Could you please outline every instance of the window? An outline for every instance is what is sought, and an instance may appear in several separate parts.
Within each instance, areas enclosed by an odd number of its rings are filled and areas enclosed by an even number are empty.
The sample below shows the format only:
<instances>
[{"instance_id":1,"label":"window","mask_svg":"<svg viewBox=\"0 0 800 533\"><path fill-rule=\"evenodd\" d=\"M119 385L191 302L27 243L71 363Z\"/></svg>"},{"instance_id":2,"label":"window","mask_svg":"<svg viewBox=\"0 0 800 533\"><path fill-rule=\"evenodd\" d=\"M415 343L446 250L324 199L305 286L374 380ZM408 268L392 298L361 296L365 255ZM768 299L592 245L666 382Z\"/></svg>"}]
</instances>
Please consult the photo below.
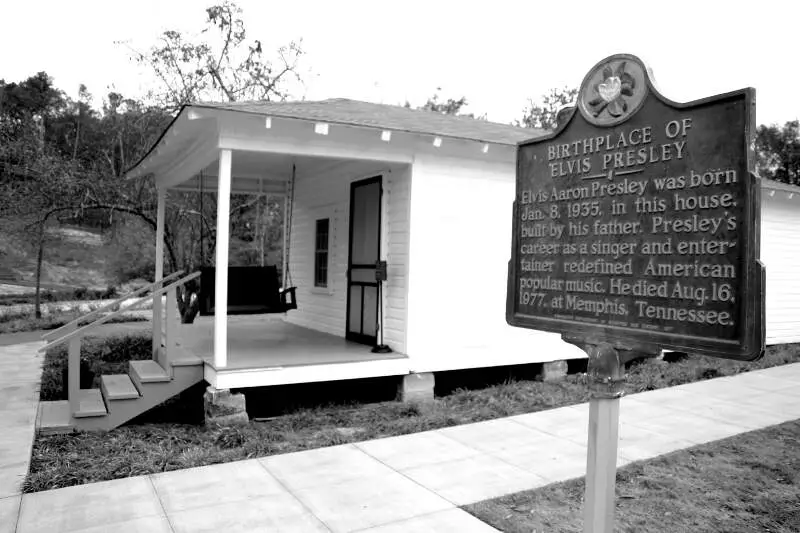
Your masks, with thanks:
<instances>
[{"instance_id":1,"label":"window","mask_svg":"<svg viewBox=\"0 0 800 533\"><path fill-rule=\"evenodd\" d=\"M323 288L328 286L328 269L329 247L329 240L330 218L316 219L315 242L314 284L314 286Z\"/></svg>"}]
</instances>

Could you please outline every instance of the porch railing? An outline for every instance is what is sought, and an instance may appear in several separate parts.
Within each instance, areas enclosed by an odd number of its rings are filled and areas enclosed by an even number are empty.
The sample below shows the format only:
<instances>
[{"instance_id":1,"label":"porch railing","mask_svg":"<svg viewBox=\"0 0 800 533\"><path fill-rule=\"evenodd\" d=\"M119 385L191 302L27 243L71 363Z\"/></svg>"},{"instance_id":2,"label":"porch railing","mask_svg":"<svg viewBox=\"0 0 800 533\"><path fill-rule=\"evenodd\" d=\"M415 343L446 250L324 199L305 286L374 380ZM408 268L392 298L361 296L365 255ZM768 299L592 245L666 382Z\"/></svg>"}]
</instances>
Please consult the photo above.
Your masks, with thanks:
<instances>
[{"instance_id":1,"label":"porch railing","mask_svg":"<svg viewBox=\"0 0 800 533\"><path fill-rule=\"evenodd\" d=\"M153 289L160 281L156 281L137 290L122 296L110 303L85 314L58 328L45 333L41 338L48 342L58 338L58 337L75 329L78 324L84 323L105 312L113 312L121 308L120 305L125 301L143 294ZM161 284L172 280L180 276L184 272L178 271L165 277L160 280Z\"/></svg>"},{"instance_id":2,"label":"porch railing","mask_svg":"<svg viewBox=\"0 0 800 533\"><path fill-rule=\"evenodd\" d=\"M89 317L96 317L101 311L91 313L69 323L55 331L61 331L61 336L49 342L39 350L40 353L59 345L68 343L68 371L67 394L71 412L76 413L80 399L80 353L82 338L97 327L126 311L140 307L150 301L154 300L154 307L160 307L160 300L163 295L167 295L165 319L166 324L163 324L160 318L161 313L154 313L153 330L154 341L153 357L163 368L167 354L176 346L178 324L176 292L178 287L200 276L200 271L189 274L165 286L161 286L167 279L171 280L184 272L178 272L159 280L135 292L139 294L151 289L150 294L142 297L128 306L97 318L88 324L78 328L79 323ZM105 306L110 309L114 304Z\"/></svg>"}]
</instances>

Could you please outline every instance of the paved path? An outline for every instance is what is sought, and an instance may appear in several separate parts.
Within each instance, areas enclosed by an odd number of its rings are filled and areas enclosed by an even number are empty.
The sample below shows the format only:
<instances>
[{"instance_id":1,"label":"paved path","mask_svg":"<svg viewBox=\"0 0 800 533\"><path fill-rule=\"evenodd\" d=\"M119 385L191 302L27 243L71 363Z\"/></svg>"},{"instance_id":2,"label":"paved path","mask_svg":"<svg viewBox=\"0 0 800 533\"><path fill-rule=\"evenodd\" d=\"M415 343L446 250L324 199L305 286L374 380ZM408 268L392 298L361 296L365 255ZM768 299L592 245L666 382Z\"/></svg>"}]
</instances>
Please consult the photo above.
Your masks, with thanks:
<instances>
[{"instance_id":1,"label":"paved path","mask_svg":"<svg viewBox=\"0 0 800 533\"><path fill-rule=\"evenodd\" d=\"M0 429L0 508L0 532L13 531L20 505L20 485L28 472L34 435L43 356L36 353L43 342L34 342L0 348Z\"/></svg>"},{"instance_id":2,"label":"paved path","mask_svg":"<svg viewBox=\"0 0 800 533\"><path fill-rule=\"evenodd\" d=\"M17 533L68 531L85 533L106 531L123 532L283 531L296 532L439 532L480 533L496 531L458 508L463 505L584 475L585 471L588 403L564 408L392 438L75 487L26 495L22 499ZM629 396L622 400L619 465L745 432L800 418L800 363Z\"/></svg>"}]
</instances>

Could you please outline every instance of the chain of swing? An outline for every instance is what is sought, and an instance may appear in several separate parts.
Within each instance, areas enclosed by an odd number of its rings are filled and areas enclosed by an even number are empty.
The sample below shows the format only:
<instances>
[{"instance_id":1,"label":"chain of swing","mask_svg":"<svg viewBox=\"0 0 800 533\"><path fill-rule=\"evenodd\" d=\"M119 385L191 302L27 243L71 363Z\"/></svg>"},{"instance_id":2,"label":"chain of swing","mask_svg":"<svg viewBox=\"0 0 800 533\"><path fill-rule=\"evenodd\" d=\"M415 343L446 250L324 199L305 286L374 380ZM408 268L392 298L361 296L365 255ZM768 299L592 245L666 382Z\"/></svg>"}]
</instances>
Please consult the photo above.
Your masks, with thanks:
<instances>
[{"instance_id":1,"label":"chain of swing","mask_svg":"<svg viewBox=\"0 0 800 533\"><path fill-rule=\"evenodd\" d=\"M284 228L285 234L283 239L285 263L283 269L286 279L282 279L282 284L285 290L293 286L290 267L292 221L294 202L296 171L296 166L293 162L288 197L284 204L286 223ZM205 194L204 183L204 173L201 169L199 176L199 187L200 235L200 256L201 266L207 266L204 238L204 198ZM256 216L256 234L259 240L260 266L264 266L264 239L263 222L261 218L261 203L262 199L261 186L259 181L259 192L256 204L257 211Z\"/></svg>"}]
</instances>

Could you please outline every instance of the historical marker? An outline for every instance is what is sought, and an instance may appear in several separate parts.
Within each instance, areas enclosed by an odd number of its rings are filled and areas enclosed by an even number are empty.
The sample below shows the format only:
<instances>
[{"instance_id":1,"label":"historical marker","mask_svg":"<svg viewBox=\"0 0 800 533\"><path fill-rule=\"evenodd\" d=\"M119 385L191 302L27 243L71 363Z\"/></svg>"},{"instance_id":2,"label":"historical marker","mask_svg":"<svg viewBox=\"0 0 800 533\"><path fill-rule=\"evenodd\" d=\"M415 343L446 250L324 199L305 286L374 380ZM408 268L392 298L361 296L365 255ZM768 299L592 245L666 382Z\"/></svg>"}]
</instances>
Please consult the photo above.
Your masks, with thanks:
<instances>
[{"instance_id":1,"label":"historical marker","mask_svg":"<svg viewBox=\"0 0 800 533\"><path fill-rule=\"evenodd\" d=\"M757 359L764 348L764 270L759 261L760 187L753 170L754 89L745 89L684 104L672 102L658 93L645 65L633 55L616 55L599 62L584 78L575 108L553 134L521 143L518 148L516 199L514 206L512 258L509 269L507 320L511 325L560 333L569 338L664 348L742 360Z\"/></svg>"},{"instance_id":2,"label":"historical marker","mask_svg":"<svg viewBox=\"0 0 800 533\"><path fill-rule=\"evenodd\" d=\"M759 261L760 185L753 171L753 137L755 90L745 89L680 105L659 94L644 63L632 55L614 55L598 63L583 80L576 105L553 134L519 144L512 249L508 280L507 321L514 326L555 332L587 351L591 392L584 515L584 533L612 533L620 398L623 393L625 361L669 349L742 360L756 360L764 351L764 270Z\"/></svg>"}]
</instances>

